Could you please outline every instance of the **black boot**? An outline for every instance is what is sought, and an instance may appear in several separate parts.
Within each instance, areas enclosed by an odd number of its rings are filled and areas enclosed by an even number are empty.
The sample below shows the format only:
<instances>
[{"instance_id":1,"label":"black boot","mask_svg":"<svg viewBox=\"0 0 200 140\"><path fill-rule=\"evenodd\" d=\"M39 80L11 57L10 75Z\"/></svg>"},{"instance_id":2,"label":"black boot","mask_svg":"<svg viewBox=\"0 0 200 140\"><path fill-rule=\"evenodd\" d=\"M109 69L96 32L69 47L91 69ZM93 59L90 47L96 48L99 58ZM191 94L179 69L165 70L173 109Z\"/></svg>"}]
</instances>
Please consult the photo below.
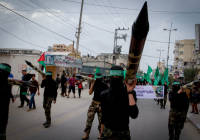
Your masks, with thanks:
<instances>
[{"instance_id":1,"label":"black boot","mask_svg":"<svg viewBox=\"0 0 200 140\"><path fill-rule=\"evenodd\" d=\"M44 125L45 128L48 128L52 125L50 124L52 123L48 122L45 124Z\"/></svg>"}]
</instances>

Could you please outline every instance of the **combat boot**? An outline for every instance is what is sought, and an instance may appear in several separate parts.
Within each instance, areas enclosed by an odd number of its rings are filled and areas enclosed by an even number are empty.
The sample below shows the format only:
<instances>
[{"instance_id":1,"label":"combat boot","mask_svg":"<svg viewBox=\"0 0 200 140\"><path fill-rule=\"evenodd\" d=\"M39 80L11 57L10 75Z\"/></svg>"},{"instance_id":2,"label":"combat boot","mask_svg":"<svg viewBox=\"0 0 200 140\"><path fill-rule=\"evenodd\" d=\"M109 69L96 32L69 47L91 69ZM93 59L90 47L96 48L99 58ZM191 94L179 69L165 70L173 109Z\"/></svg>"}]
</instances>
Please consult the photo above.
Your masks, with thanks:
<instances>
[{"instance_id":1,"label":"combat boot","mask_svg":"<svg viewBox=\"0 0 200 140\"><path fill-rule=\"evenodd\" d=\"M43 126L44 126L49 122L45 122L44 124L43 122Z\"/></svg>"},{"instance_id":2,"label":"combat boot","mask_svg":"<svg viewBox=\"0 0 200 140\"><path fill-rule=\"evenodd\" d=\"M51 123L47 123L43 126L46 128L49 128L51 125Z\"/></svg>"},{"instance_id":3,"label":"combat boot","mask_svg":"<svg viewBox=\"0 0 200 140\"><path fill-rule=\"evenodd\" d=\"M86 132L84 136L83 135L82 140L88 140L89 138L89 133Z\"/></svg>"}]
</instances>

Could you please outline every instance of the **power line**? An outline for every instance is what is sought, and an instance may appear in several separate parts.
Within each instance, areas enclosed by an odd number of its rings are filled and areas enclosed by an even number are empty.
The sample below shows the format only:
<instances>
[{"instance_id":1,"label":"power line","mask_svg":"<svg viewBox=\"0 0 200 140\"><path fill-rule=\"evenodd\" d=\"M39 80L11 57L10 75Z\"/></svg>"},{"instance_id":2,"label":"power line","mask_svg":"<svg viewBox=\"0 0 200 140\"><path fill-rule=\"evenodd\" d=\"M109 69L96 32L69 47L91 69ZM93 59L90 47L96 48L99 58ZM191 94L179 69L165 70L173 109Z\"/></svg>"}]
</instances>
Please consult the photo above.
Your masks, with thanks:
<instances>
[{"instance_id":1,"label":"power line","mask_svg":"<svg viewBox=\"0 0 200 140\"><path fill-rule=\"evenodd\" d=\"M149 10L149 12L160 14L200 14L200 11L174 11L160 10ZM135 11L140 11L140 9L136 9L135 7L135 9L131 8L123 7L112 6L99 4L88 3L84 3L87 5L94 6L104 7L116 9L126 10ZM62 1L67 1L67 2L80 4L81 2L70 0L64 0Z\"/></svg>"},{"instance_id":2,"label":"power line","mask_svg":"<svg viewBox=\"0 0 200 140\"><path fill-rule=\"evenodd\" d=\"M102 10L105 12L107 16L110 16L113 21L114 21L114 19L113 15L109 14L112 13L109 11L111 10L106 7L100 7L105 10ZM118 27L116 26L118 25L114 22L113 22L112 22L114 26ZM96 4L98 5L99 1L97 0L95 0ZM97 7L98 7L99 6L97 6Z\"/></svg>"},{"instance_id":3,"label":"power line","mask_svg":"<svg viewBox=\"0 0 200 140\"><path fill-rule=\"evenodd\" d=\"M36 47L39 48L48 49L44 47L37 44L35 44L31 42L25 40L21 38L15 34L12 33L1 27L0 26L0 30L4 32L17 39L25 43Z\"/></svg>"},{"instance_id":4,"label":"power line","mask_svg":"<svg viewBox=\"0 0 200 140\"><path fill-rule=\"evenodd\" d=\"M92 27L99 30L107 32L113 34L114 32L108 30L101 27L99 27L95 25L91 24L87 22L84 21L82 22L90 26L91 27Z\"/></svg>"},{"instance_id":5,"label":"power line","mask_svg":"<svg viewBox=\"0 0 200 140\"><path fill-rule=\"evenodd\" d=\"M1 6L10 11L23 18L32 23L45 30L52 33L57 35L58 36L67 40L73 42L73 40L68 38L63 35L56 32L40 24L34 21L33 21L21 14L20 14L17 12L7 7L0 3L0 7Z\"/></svg>"},{"instance_id":6,"label":"power line","mask_svg":"<svg viewBox=\"0 0 200 140\"><path fill-rule=\"evenodd\" d=\"M98 30L108 32L106 33L114 34L114 32L106 29L92 24L87 22L83 21L84 23ZM163 43L167 44L168 42L161 41L155 40L146 40L149 42L159 43ZM174 44L174 42L169 42L172 44ZM132 37L128 35L127 35L127 37Z\"/></svg>"},{"instance_id":7,"label":"power line","mask_svg":"<svg viewBox=\"0 0 200 140\"><path fill-rule=\"evenodd\" d=\"M76 26L67 22L66 20L56 15L51 11L50 12L49 8L43 8L41 5L40 3L40 5L31 0L30 2L44 10L48 13L52 15L58 19L64 22L63 23L63 24L67 24L73 26L75 29L76 27Z\"/></svg>"}]
</instances>

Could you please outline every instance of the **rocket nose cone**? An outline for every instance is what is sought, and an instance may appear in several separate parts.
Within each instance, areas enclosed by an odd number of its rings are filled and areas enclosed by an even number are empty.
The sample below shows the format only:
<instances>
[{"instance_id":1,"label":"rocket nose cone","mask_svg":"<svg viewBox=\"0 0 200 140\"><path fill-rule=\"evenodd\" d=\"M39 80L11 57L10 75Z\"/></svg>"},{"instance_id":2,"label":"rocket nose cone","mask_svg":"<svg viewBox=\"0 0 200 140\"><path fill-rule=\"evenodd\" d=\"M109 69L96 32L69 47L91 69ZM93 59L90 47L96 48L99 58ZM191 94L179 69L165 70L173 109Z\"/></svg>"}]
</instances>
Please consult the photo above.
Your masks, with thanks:
<instances>
[{"instance_id":1,"label":"rocket nose cone","mask_svg":"<svg viewBox=\"0 0 200 140\"><path fill-rule=\"evenodd\" d=\"M137 18L136 22L140 22L141 23L142 21L143 24L148 23L148 9L147 2L145 2Z\"/></svg>"},{"instance_id":2,"label":"rocket nose cone","mask_svg":"<svg viewBox=\"0 0 200 140\"><path fill-rule=\"evenodd\" d=\"M149 26L148 13L148 9L147 2L145 2L137 18L132 27L132 35L138 38L141 38L146 37L149 30Z\"/></svg>"}]
</instances>

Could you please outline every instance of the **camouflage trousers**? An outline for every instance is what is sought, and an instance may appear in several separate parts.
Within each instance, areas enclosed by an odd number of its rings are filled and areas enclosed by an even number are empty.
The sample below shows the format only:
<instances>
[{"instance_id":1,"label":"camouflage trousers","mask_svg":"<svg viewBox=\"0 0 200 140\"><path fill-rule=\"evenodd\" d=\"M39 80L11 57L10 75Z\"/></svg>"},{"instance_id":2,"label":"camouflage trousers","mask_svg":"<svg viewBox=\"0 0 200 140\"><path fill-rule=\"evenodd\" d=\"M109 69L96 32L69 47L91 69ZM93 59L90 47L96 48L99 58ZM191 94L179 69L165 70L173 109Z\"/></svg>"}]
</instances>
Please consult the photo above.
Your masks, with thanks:
<instances>
[{"instance_id":1,"label":"camouflage trousers","mask_svg":"<svg viewBox=\"0 0 200 140\"><path fill-rule=\"evenodd\" d=\"M119 131L111 131L113 130L106 128L104 125L103 136L103 140L131 140L130 133L130 131L129 130Z\"/></svg>"},{"instance_id":2,"label":"camouflage trousers","mask_svg":"<svg viewBox=\"0 0 200 140\"><path fill-rule=\"evenodd\" d=\"M89 134L91 129L94 118L96 113L97 113L98 117L99 124L98 127L99 132L100 132L101 126L101 121L102 115L100 103L95 101L92 101L91 105L90 105L88 110L87 117L86 126L84 132L85 132Z\"/></svg>"},{"instance_id":3,"label":"camouflage trousers","mask_svg":"<svg viewBox=\"0 0 200 140\"><path fill-rule=\"evenodd\" d=\"M51 106L53 99L52 97L44 97L43 103L43 107L45 111L46 122L47 121L49 123L51 123Z\"/></svg>"},{"instance_id":4,"label":"camouflage trousers","mask_svg":"<svg viewBox=\"0 0 200 140\"><path fill-rule=\"evenodd\" d=\"M186 120L187 111L178 111L171 109L169 113L169 116L168 127L170 139L174 139L175 137L175 140L177 139L178 140L182 129L183 129L185 120Z\"/></svg>"}]
</instances>

